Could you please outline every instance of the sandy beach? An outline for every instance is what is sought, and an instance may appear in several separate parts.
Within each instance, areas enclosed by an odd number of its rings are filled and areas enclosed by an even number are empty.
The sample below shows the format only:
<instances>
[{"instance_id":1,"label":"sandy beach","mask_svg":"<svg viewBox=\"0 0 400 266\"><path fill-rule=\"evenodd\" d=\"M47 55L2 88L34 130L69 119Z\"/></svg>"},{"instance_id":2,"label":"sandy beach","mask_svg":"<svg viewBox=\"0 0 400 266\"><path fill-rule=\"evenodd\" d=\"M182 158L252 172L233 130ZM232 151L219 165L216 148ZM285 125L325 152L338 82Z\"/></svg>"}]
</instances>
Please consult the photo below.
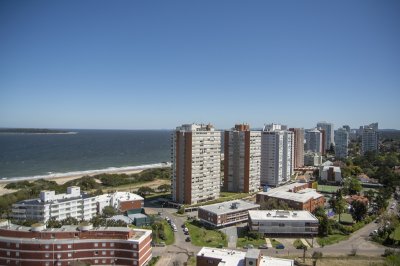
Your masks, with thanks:
<instances>
[{"instance_id":1,"label":"sandy beach","mask_svg":"<svg viewBox=\"0 0 400 266\"><path fill-rule=\"evenodd\" d=\"M155 164L153 165L143 166L143 167L136 169L117 168L111 169L94 170L75 174L71 173L70 175L66 174L57 174L44 176L40 177L47 180L52 180L56 182L61 185L71 180L78 179L84 176L92 176L105 173L110 174L132 174L139 173L144 170L149 169L162 168L167 167L169 165ZM0 180L0 195L2 195L14 192L15 190L6 189L5 187L8 183L21 181L25 180L32 181L39 179L37 176L36 178L26 179L28 178L14 179L8 179Z\"/></svg>"}]
</instances>

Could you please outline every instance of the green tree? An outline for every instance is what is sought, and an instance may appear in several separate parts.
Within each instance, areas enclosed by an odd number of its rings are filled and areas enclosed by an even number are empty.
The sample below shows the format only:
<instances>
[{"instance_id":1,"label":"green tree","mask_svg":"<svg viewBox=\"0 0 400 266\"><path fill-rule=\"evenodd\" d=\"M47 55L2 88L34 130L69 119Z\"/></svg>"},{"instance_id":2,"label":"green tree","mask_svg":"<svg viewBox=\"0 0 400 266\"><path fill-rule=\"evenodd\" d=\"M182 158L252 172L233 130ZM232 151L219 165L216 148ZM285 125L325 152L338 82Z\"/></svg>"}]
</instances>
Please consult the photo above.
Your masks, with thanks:
<instances>
[{"instance_id":1,"label":"green tree","mask_svg":"<svg viewBox=\"0 0 400 266\"><path fill-rule=\"evenodd\" d=\"M154 190L151 188L147 186L143 186L139 188L137 192L138 192L138 194L144 197L147 195L152 194L150 193L154 193Z\"/></svg>"},{"instance_id":2,"label":"green tree","mask_svg":"<svg viewBox=\"0 0 400 266\"><path fill-rule=\"evenodd\" d=\"M343 197L342 192L340 189L336 192L335 197L332 197L329 202L334 212L339 215L339 223L341 220L341 215L345 210L347 204Z\"/></svg>"},{"instance_id":3,"label":"green tree","mask_svg":"<svg viewBox=\"0 0 400 266\"><path fill-rule=\"evenodd\" d=\"M358 222L362 220L366 216L367 212L367 205L360 201L354 200L351 205L352 205L352 215L353 219L357 221Z\"/></svg>"},{"instance_id":4,"label":"green tree","mask_svg":"<svg viewBox=\"0 0 400 266\"><path fill-rule=\"evenodd\" d=\"M260 209L263 210L288 210L290 209L287 203L283 201L279 201L279 200L274 198L270 198L265 201L261 201L260 204Z\"/></svg>"},{"instance_id":5,"label":"green tree","mask_svg":"<svg viewBox=\"0 0 400 266\"><path fill-rule=\"evenodd\" d=\"M110 206L105 206L102 211L104 217L110 218L111 217L117 214L118 213L116 209L114 207Z\"/></svg>"},{"instance_id":6,"label":"green tree","mask_svg":"<svg viewBox=\"0 0 400 266\"><path fill-rule=\"evenodd\" d=\"M362 189L361 182L357 179L353 177L348 177L350 178L345 178L344 183L344 189L346 193L346 194L353 195L359 193Z\"/></svg>"},{"instance_id":7,"label":"green tree","mask_svg":"<svg viewBox=\"0 0 400 266\"><path fill-rule=\"evenodd\" d=\"M163 185L158 186L157 190L164 193L170 191L171 189L171 185L167 184L163 184Z\"/></svg>"},{"instance_id":8,"label":"green tree","mask_svg":"<svg viewBox=\"0 0 400 266\"><path fill-rule=\"evenodd\" d=\"M312 255L313 262L313 266L316 266L317 265L317 261L321 259L323 257L323 253L318 251L314 251Z\"/></svg>"},{"instance_id":9,"label":"green tree","mask_svg":"<svg viewBox=\"0 0 400 266\"><path fill-rule=\"evenodd\" d=\"M329 226L330 228L329 220L323 208L324 207L319 206L318 208L314 210L314 214L318 220L319 222L318 235L323 236L327 236L330 230Z\"/></svg>"}]
</instances>

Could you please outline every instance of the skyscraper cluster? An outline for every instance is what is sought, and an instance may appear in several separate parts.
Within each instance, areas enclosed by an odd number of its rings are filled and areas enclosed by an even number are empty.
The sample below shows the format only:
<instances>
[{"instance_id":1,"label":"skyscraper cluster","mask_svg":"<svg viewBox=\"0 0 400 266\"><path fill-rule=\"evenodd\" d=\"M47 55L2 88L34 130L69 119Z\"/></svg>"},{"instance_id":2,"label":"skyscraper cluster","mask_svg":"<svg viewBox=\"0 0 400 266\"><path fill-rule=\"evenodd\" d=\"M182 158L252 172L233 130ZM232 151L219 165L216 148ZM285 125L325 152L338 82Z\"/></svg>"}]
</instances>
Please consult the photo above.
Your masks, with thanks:
<instances>
[{"instance_id":1,"label":"skyscraper cluster","mask_svg":"<svg viewBox=\"0 0 400 266\"><path fill-rule=\"evenodd\" d=\"M349 141L350 127L346 125L335 131L333 123L319 122L315 128L305 130L301 128L291 128L278 124L268 124L260 131L251 130L249 124L237 124L230 130L222 132L214 129L213 125L195 124L186 124L176 128L172 137L171 153L172 165L172 196L174 201L186 204L195 204L218 198L221 185L225 191L251 193L259 190L261 185L278 186L289 181L294 172L294 168L302 168L307 157L307 165L318 165L323 162L321 156L334 147L335 157L339 159L347 158ZM378 147L378 124L374 123L361 128L362 142L362 153L369 151L376 151ZM221 168L221 150L224 155L223 165ZM224 139L222 148L222 135Z\"/></svg>"}]
</instances>

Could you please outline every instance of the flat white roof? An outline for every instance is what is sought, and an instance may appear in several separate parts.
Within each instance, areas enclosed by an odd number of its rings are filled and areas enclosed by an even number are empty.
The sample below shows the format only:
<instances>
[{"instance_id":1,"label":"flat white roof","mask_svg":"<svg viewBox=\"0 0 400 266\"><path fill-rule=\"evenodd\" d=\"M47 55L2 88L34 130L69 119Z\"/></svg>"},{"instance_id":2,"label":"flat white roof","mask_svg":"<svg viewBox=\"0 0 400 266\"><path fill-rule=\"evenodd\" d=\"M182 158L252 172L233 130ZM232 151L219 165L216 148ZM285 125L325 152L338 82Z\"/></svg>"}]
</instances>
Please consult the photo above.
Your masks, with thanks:
<instances>
[{"instance_id":1,"label":"flat white roof","mask_svg":"<svg viewBox=\"0 0 400 266\"><path fill-rule=\"evenodd\" d=\"M112 196L113 198L118 200L121 201L141 200L144 200L144 198L136 194L135 194L128 192L115 192Z\"/></svg>"},{"instance_id":2,"label":"flat white roof","mask_svg":"<svg viewBox=\"0 0 400 266\"><path fill-rule=\"evenodd\" d=\"M260 211L259 210L255 211L249 211L249 216L251 220L267 220L286 221L290 220L291 221L309 221L318 222L318 219L308 211L295 211L273 210L264 210Z\"/></svg>"},{"instance_id":3,"label":"flat white roof","mask_svg":"<svg viewBox=\"0 0 400 266\"><path fill-rule=\"evenodd\" d=\"M254 204L256 203L249 202L242 200L232 200L234 201L229 201L210 205L200 206L199 209L202 209L208 212L214 213L217 215L219 215L234 212L243 211L251 209L259 208L261 206L258 204Z\"/></svg>"},{"instance_id":4,"label":"flat white roof","mask_svg":"<svg viewBox=\"0 0 400 266\"><path fill-rule=\"evenodd\" d=\"M265 195L277 198L285 199L304 203L311 199L317 199L321 197L323 197L323 195L319 193L314 189L307 188L305 189L299 190L299 191L295 193L293 192L289 192L289 190L292 190L297 187L306 185L304 184L306 183L300 183L296 182L298 183L294 183L278 187L277 187L266 192L260 192L257 194Z\"/></svg>"},{"instance_id":5,"label":"flat white roof","mask_svg":"<svg viewBox=\"0 0 400 266\"><path fill-rule=\"evenodd\" d=\"M333 168L334 173L335 172L337 172L341 173L341 171L340 167L330 166L323 166L323 171L327 171L331 168Z\"/></svg>"},{"instance_id":6,"label":"flat white roof","mask_svg":"<svg viewBox=\"0 0 400 266\"><path fill-rule=\"evenodd\" d=\"M226 249L220 249L214 248L204 247L198 252L197 256L201 257L202 256L210 258L221 259L221 261L217 266L244 266L245 262L246 252L239 251ZM259 266L294 266L294 261L289 259L285 259L277 258L266 256L262 256L260 262ZM252 250L249 250L251 254Z\"/></svg>"}]
</instances>

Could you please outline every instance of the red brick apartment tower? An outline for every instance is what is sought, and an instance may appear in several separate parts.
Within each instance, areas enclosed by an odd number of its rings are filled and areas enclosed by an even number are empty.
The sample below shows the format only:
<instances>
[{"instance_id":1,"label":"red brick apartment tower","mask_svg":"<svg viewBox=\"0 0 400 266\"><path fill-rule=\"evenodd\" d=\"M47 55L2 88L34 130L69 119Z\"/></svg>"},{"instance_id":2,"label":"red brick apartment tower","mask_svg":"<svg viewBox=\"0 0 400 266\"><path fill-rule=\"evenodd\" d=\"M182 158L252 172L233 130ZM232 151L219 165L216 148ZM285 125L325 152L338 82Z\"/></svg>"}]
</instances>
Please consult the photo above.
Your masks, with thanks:
<instances>
[{"instance_id":1,"label":"red brick apartment tower","mask_svg":"<svg viewBox=\"0 0 400 266\"><path fill-rule=\"evenodd\" d=\"M123 227L106 227L94 228L90 225L76 226L65 226L61 228L51 229L46 229L44 225L38 224L28 227L10 224L7 222L0 223L0 265L41 266L66 266L78 262L88 263L92 265L144 265L152 258L151 240L152 242L151 230L132 229Z\"/></svg>"},{"instance_id":2,"label":"red brick apartment tower","mask_svg":"<svg viewBox=\"0 0 400 266\"><path fill-rule=\"evenodd\" d=\"M249 125L245 124L238 124L230 131L225 131L224 146L224 190L234 192L243 192L248 193L258 191L260 186L260 175L261 153L261 132L251 131Z\"/></svg>"},{"instance_id":3,"label":"red brick apartment tower","mask_svg":"<svg viewBox=\"0 0 400 266\"><path fill-rule=\"evenodd\" d=\"M211 125L203 125L192 124L179 126L172 136L171 154L172 166L172 196L174 201L183 204L194 204L218 198L219 196L221 180L220 160L221 144L221 135L220 131L215 131Z\"/></svg>"},{"instance_id":4,"label":"red brick apartment tower","mask_svg":"<svg viewBox=\"0 0 400 266\"><path fill-rule=\"evenodd\" d=\"M322 138L321 153L323 155L325 155L327 147L326 146L326 130L321 128L317 129L321 132Z\"/></svg>"},{"instance_id":5,"label":"red brick apartment tower","mask_svg":"<svg viewBox=\"0 0 400 266\"><path fill-rule=\"evenodd\" d=\"M290 128L289 130L293 132L294 134L294 166L292 167L296 168L299 168L304 166L304 129L302 128Z\"/></svg>"}]
</instances>

